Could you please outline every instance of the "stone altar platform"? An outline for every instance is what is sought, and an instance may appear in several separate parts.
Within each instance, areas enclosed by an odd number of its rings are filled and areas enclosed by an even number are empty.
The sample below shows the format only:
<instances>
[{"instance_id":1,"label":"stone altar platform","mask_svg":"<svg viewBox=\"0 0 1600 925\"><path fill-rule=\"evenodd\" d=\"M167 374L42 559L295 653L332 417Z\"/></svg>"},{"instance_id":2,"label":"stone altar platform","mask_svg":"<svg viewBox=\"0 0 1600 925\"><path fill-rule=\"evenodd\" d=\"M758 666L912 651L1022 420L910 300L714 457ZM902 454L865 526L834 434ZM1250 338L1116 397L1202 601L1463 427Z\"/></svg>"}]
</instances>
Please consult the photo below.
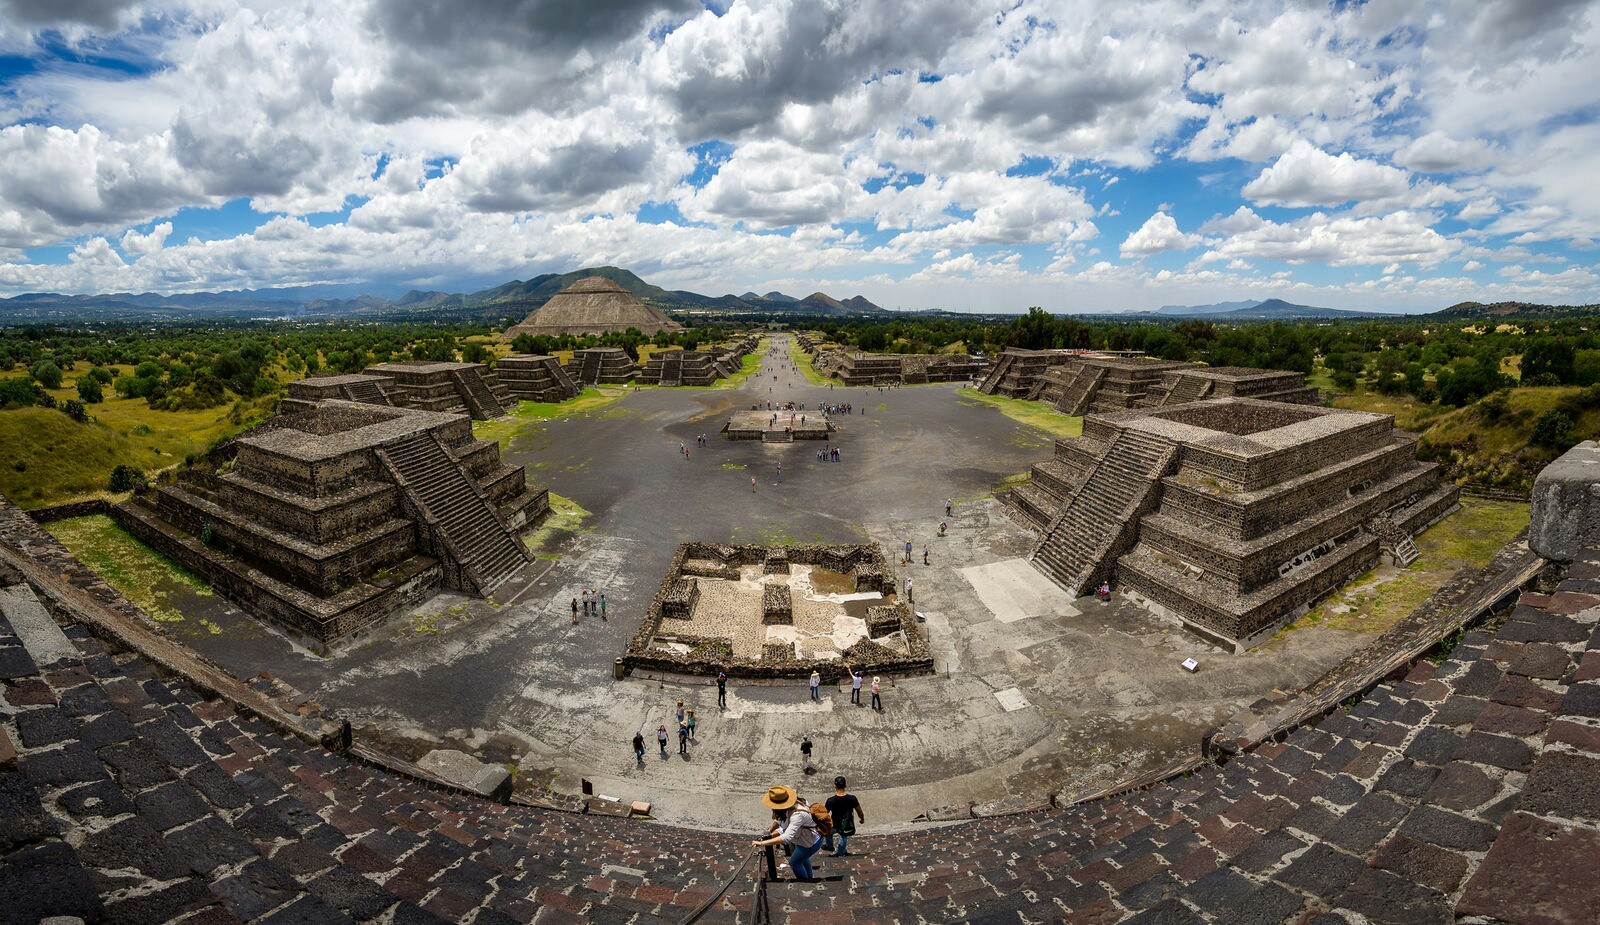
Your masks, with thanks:
<instances>
[{"instance_id":1,"label":"stone altar platform","mask_svg":"<svg viewBox=\"0 0 1600 925\"><path fill-rule=\"evenodd\" d=\"M839 429L824 418L821 411L798 412L791 423L788 411L755 410L746 412L735 412L721 431L729 440L763 440L767 442L788 442L792 440L826 440Z\"/></svg>"}]
</instances>

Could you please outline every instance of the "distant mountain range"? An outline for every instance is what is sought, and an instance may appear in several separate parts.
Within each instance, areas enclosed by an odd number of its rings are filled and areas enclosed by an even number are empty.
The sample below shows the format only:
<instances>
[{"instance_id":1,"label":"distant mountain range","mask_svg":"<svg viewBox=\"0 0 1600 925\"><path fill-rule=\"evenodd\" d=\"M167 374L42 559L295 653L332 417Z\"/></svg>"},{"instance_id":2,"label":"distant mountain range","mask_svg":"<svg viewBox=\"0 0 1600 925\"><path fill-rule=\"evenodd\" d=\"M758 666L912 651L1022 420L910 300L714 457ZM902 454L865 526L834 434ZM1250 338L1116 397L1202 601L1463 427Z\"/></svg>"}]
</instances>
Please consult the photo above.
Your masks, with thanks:
<instances>
[{"instance_id":1,"label":"distant mountain range","mask_svg":"<svg viewBox=\"0 0 1600 925\"><path fill-rule=\"evenodd\" d=\"M606 266L516 280L472 293L412 290L393 297L360 293L352 286L321 286L169 295L117 293L99 295L25 294L0 300L0 324L127 320L176 320L210 318L331 318L352 316L367 318L421 318L512 314L531 311L577 280L595 275L610 279L652 305L667 311L706 311L765 314L780 313L823 316L847 316L887 312L861 295L840 301L818 291L801 299L781 293L710 296L683 290L668 290L649 284L628 270Z\"/></svg>"},{"instance_id":2,"label":"distant mountain range","mask_svg":"<svg viewBox=\"0 0 1600 925\"><path fill-rule=\"evenodd\" d=\"M1469 301L1456 304L1432 314L1432 317L1469 320L1475 319L1536 318L1546 319L1600 314L1600 304L1576 305L1549 305L1521 302L1500 302L1487 304Z\"/></svg>"},{"instance_id":3,"label":"distant mountain range","mask_svg":"<svg viewBox=\"0 0 1600 925\"><path fill-rule=\"evenodd\" d=\"M1166 305L1152 312L1137 312L1136 315L1153 315L1169 318L1201 317L1220 320L1269 320L1397 317L1380 313L1330 308L1298 304L1275 298L1260 301L1250 300L1214 303L1209 305Z\"/></svg>"},{"instance_id":4,"label":"distant mountain range","mask_svg":"<svg viewBox=\"0 0 1600 925\"><path fill-rule=\"evenodd\" d=\"M161 295L152 293L116 293L93 295L30 293L0 300L0 324L56 324L101 321L168 321L263 318L394 320L458 320L496 318L525 314L582 277L601 276L614 281L648 303L669 312L836 317L879 315L889 312L859 294L841 301L819 291L802 298L775 291L709 296L685 290L668 290L646 282L631 271L609 265L517 280L469 293L342 285L333 285ZM1402 317L1456 320L1563 317L1600 314L1600 304L1556 306L1522 302L1463 302L1438 311L1403 316L1305 305L1274 298L1217 302L1204 305L1165 305L1157 309L1108 315L1120 319L1164 320L1190 318L1226 321L1391 318ZM917 314L960 314L937 311ZM994 318L1007 313L984 313Z\"/></svg>"}]
</instances>

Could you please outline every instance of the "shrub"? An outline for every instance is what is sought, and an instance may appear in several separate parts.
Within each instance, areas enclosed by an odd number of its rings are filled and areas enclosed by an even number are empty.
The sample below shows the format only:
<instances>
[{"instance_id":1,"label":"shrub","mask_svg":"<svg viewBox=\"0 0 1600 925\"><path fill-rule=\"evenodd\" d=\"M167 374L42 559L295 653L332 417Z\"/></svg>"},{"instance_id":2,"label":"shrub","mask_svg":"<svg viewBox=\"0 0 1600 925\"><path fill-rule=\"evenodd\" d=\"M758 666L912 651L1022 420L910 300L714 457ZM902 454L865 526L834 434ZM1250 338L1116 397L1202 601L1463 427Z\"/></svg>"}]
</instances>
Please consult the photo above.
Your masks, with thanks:
<instances>
[{"instance_id":1,"label":"shrub","mask_svg":"<svg viewBox=\"0 0 1600 925\"><path fill-rule=\"evenodd\" d=\"M140 470L124 464L118 464L113 470L110 477L109 486L111 491L117 492L141 490L148 485L144 473Z\"/></svg>"},{"instance_id":2,"label":"shrub","mask_svg":"<svg viewBox=\"0 0 1600 925\"><path fill-rule=\"evenodd\" d=\"M0 380L0 407L27 407L35 405L38 401L39 390L30 377L13 377Z\"/></svg>"},{"instance_id":3,"label":"shrub","mask_svg":"<svg viewBox=\"0 0 1600 925\"><path fill-rule=\"evenodd\" d=\"M1566 448L1574 442L1573 432L1576 426L1574 420L1562 411L1552 410L1541 415L1535 422L1530 442L1536 445L1560 450Z\"/></svg>"},{"instance_id":4,"label":"shrub","mask_svg":"<svg viewBox=\"0 0 1600 925\"><path fill-rule=\"evenodd\" d=\"M87 423L89 418L83 402L73 399L69 399L62 403L59 409L70 418L78 423Z\"/></svg>"}]
</instances>

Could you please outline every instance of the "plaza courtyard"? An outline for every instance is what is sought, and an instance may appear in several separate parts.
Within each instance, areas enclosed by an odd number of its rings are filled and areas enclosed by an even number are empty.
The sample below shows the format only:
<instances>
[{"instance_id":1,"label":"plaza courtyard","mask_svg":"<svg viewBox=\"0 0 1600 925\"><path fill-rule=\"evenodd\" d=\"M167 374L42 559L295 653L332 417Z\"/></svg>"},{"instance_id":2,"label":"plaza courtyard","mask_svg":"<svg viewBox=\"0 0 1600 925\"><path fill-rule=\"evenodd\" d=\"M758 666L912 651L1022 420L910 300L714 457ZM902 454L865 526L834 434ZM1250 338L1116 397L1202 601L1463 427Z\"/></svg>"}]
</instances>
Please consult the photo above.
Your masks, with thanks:
<instances>
[{"instance_id":1,"label":"plaza courtyard","mask_svg":"<svg viewBox=\"0 0 1600 925\"><path fill-rule=\"evenodd\" d=\"M790 336L770 337L760 371L735 389L632 389L604 407L523 423L505 440L503 458L584 511L529 534L538 557L486 601L446 593L319 657L217 597L165 578L159 582L190 646L243 679L268 671L355 725L357 737L409 758L448 747L516 766L518 788L573 796L587 779L595 793L653 802L655 818L710 828L746 830L758 815L751 800L728 799L786 781L820 796L835 774L846 774L868 807L868 833L905 828L921 815L976 803L981 810L1040 805L1053 795L1108 785L1193 753L1205 732L1261 698L1304 686L1373 639L1346 619L1299 627L1242 656L1223 651L1113 595L1112 601L1074 600L1025 562L1034 540L990 496L998 486L1049 452L1050 436L963 396L955 383L888 389L815 386L791 368ZM914 594L935 659L934 675L882 679L884 710L852 705L848 689L829 686L812 702L804 682L733 681L723 710L709 678L615 676L614 667L682 542L715 543L880 543ZM820 441L725 440L719 432L731 416L768 403L853 404L855 413L835 417L839 462L819 458ZM680 700L698 716L698 732L687 756L658 756L653 737ZM608 620L586 615L574 626L569 605L585 588L606 594ZM816 778L806 778L799 745L813 741ZM630 744L636 730L647 736L647 760L636 764ZM898 555L908 541L916 552L909 566Z\"/></svg>"}]
</instances>

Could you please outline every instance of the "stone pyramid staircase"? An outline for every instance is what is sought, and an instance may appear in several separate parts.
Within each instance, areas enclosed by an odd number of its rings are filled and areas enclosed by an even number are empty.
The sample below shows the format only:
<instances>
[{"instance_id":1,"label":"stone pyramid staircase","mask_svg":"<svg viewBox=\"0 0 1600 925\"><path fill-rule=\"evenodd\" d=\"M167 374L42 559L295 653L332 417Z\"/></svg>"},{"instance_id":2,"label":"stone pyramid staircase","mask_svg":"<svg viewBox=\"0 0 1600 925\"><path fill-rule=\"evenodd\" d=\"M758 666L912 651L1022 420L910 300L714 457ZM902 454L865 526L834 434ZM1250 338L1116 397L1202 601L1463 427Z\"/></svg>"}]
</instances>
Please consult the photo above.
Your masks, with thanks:
<instances>
[{"instance_id":1,"label":"stone pyramid staircase","mask_svg":"<svg viewBox=\"0 0 1600 925\"><path fill-rule=\"evenodd\" d=\"M450 373L474 418L488 421L501 416L506 412L499 399L490 388L479 371L475 370L455 370Z\"/></svg>"},{"instance_id":2,"label":"stone pyramid staircase","mask_svg":"<svg viewBox=\"0 0 1600 925\"><path fill-rule=\"evenodd\" d=\"M1145 509L1159 477L1164 474L1178 450L1175 445L1152 435L1130 430L1120 430L1085 482L1061 511L1035 549L1030 561L1050 578L1074 595L1085 593L1102 578L1140 513Z\"/></svg>"},{"instance_id":3,"label":"stone pyramid staircase","mask_svg":"<svg viewBox=\"0 0 1600 925\"><path fill-rule=\"evenodd\" d=\"M1165 397L1162 406L1177 405L1195 401L1205 397L1209 392L1213 384L1211 380L1193 376L1181 376Z\"/></svg>"},{"instance_id":4,"label":"stone pyramid staircase","mask_svg":"<svg viewBox=\"0 0 1600 925\"><path fill-rule=\"evenodd\" d=\"M1055 405L1056 410L1062 413L1075 416L1083 414L1096 390L1107 374L1106 367L1085 367L1078 370L1071 381L1063 390L1061 395Z\"/></svg>"},{"instance_id":5,"label":"stone pyramid staircase","mask_svg":"<svg viewBox=\"0 0 1600 925\"><path fill-rule=\"evenodd\" d=\"M979 386L979 391L988 394L994 394L999 384L1016 360L1015 356L1002 352L995 360L988 374Z\"/></svg>"},{"instance_id":6,"label":"stone pyramid staircase","mask_svg":"<svg viewBox=\"0 0 1600 925\"><path fill-rule=\"evenodd\" d=\"M363 403L379 405L393 405L391 399L379 386L376 381L369 380L346 383L343 387L343 391L349 400Z\"/></svg>"},{"instance_id":7,"label":"stone pyramid staircase","mask_svg":"<svg viewBox=\"0 0 1600 925\"><path fill-rule=\"evenodd\" d=\"M489 502L430 432L404 438L381 450L402 479L403 489L435 525L459 564L469 573L477 593L487 595L530 559L519 538L504 525Z\"/></svg>"}]
</instances>

